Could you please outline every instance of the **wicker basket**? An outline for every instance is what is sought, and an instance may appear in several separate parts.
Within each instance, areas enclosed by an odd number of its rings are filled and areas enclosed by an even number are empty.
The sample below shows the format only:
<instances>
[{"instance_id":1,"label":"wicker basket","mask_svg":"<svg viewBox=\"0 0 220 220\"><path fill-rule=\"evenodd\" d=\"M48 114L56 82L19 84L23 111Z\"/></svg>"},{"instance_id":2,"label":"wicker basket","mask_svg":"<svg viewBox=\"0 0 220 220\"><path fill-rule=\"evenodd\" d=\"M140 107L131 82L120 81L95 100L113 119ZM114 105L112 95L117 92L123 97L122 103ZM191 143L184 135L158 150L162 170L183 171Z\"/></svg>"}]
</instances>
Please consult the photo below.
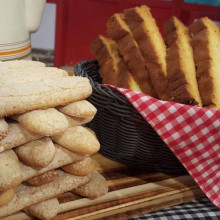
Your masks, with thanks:
<instances>
[{"instance_id":1,"label":"wicker basket","mask_svg":"<svg viewBox=\"0 0 220 220\"><path fill-rule=\"evenodd\" d=\"M98 111L95 117L87 126L94 130L96 133L101 145L100 153L111 159L132 167L144 169L148 171L159 171L169 173L182 173L186 172L184 168L154 130L144 119L140 114L121 93L114 89L104 85L101 85L102 80L98 72L99 67L97 61L92 60L90 61L83 61L76 64L74 70L75 74L79 76L88 77L93 88L93 93L88 99L98 110Z\"/></svg>"}]
</instances>

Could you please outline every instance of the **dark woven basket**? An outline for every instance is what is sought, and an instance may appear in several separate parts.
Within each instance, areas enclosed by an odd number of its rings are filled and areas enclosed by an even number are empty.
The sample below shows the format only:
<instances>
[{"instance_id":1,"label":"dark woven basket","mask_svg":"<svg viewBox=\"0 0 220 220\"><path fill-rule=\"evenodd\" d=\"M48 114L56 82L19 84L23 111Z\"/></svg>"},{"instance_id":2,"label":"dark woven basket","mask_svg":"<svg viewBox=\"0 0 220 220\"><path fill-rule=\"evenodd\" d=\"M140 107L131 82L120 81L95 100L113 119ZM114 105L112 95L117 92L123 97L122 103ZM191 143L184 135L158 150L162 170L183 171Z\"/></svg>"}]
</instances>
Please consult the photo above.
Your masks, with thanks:
<instances>
[{"instance_id":1,"label":"dark woven basket","mask_svg":"<svg viewBox=\"0 0 220 220\"><path fill-rule=\"evenodd\" d=\"M88 99L98 110L98 111L95 117L87 126L94 130L96 133L101 145L100 153L111 159L132 167L144 169L148 171L159 171L169 173L182 173L186 172L182 165L161 139L155 131L144 119L140 114L121 93L114 89L101 84L102 80L98 72L99 67L97 61L92 60L90 61L82 61L75 65L74 71L76 75L89 78L90 81L93 88L93 93Z\"/></svg>"}]
</instances>

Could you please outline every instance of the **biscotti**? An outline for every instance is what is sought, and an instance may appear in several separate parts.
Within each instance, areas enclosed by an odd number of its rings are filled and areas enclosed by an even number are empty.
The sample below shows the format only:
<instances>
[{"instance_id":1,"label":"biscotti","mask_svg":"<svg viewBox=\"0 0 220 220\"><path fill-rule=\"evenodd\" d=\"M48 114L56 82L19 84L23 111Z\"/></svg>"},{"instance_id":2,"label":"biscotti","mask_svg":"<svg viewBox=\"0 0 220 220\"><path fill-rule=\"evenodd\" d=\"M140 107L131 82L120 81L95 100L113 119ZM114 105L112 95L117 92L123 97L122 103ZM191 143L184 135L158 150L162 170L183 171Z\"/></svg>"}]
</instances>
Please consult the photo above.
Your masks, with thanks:
<instances>
[{"instance_id":1,"label":"biscotti","mask_svg":"<svg viewBox=\"0 0 220 220\"><path fill-rule=\"evenodd\" d=\"M128 66L130 71L133 76L135 80L139 85L141 91L153 97L157 97L157 96L150 78L148 70L147 70L145 61L141 53L138 45L133 36L133 35L125 21L124 14L120 13L116 13L118 14L115 14L108 20L107 25L107 32L110 37L117 42L118 48L120 52Z\"/></svg>"},{"instance_id":2,"label":"biscotti","mask_svg":"<svg viewBox=\"0 0 220 220\"><path fill-rule=\"evenodd\" d=\"M160 99L165 100L169 99L168 83L166 65L166 47L155 20L152 16L150 10L147 6L144 5L142 6L124 10L124 14L128 25L135 39L146 62L147 67L155 90L157 94Z\"/></svg>"},{"instance_id":3,"label":"biscotti","mask_svg":"<svg viewBox=\"0 0 220 220\"><path fill-rule=\"evenodd\" d=\"M19 83L11 85L4 86L0 88L0 117L8 116L14 114L22 113L33 110L42 109L53 107L60 105L64 105L72 102L82 100L90 96L92 92L92 88L90 84L88 79L81 77L74 76L76 77L64 77L57 79L48 79L40 81L29 82L23 83Z\"/></svg>"},{"instance_id":4,"label":"biscotti","mask_svg":"<svg viewBox=\"0 0 220 220\"><path fill-rule=\"evenodd\" d=\"M108 84L117 85L117 81L118 73L117 63L118 63L120 58L111 55L115 49L117 52L117 46L114 41L105 37L101 35L98 35L93 41L90 46L92 52L96 57L100 66L99 72L102 78L102 83Z\"/></svg>"},{"instance_id":5,"label":"biscotti","mask_svg":"<svg viewBox=\"0 0 220 220\"><path fill-rule=\"evenodd\" d=\"M220 34L219 27L212 21L208 17L203 17L189 26L192 35L192 43L194 51L194 58L196 66L196 72L199 90L203 104L204 106L209 107L220 108L220 97L219 93L220 83L220 74L219 76L220 68Z\"/></svg>"},{"instance_id":6,"label":"biscotti","mask_svg":"<svg viewBox=\"0 0 220 220\"><path fill-rule=\"evenodd\" d=\"M164 26L165 31L166 35L165 41L167 46L167 55L166 59L167 63L167 71L169 83L170 92L172 100L179 103L193 105L202 106L201 100L198 88L196 77L196 72L193 54L193 50L191 44L191 39L190 34L188 29L180 20L175 17L173 17L167 21Z\"/></svg>"}]
</instances>

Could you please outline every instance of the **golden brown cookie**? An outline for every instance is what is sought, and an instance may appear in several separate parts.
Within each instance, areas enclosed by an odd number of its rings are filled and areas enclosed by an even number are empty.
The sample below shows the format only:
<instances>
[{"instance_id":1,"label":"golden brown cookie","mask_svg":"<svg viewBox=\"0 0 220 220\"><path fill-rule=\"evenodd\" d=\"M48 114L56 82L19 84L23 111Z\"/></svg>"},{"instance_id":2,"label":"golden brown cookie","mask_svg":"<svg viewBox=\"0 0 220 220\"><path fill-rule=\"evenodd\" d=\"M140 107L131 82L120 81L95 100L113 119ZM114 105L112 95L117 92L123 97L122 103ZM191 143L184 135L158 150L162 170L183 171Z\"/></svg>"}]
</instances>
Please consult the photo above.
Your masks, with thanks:
<instances>
[{"instance_id":1,"label":"golden brown cookie","mask_svg":"<svg viewBox=\"0 0 220 220\"><path fill-rule=\"evenodd\" d=\"M31 184L29 185L38 186L43 185L50 182L54 180L58 177L58 173L54 170L50 170L52 171L49 171L45 173L38 176L32 178L28 180L27 179L27 183Z\"/></svg>"},{"instance_id":2,"label":"golden brown cookie","mask_svg":"<svg viewBox=\"0 0 220 220\"><path fill-rule=\"evenodd\" d=\"M12 118L18 121L25 128L29 131L39 135L47 136L51 136L59 134L65 131L68 127L68 122L64 115L60 112L54 108L47 108L49 109L31 111L23 114L17 115L12 116Z\"/></svg>"},{"instance_id":3,"label":"golden brown cookie","mask_svg":"<svg viewBox=\"0 0 220 220\"><path fill-rule=\"evenodd\" d=\"M99 172L95 171L94 170L91 174L91 177L89 182L84 185L81 186L73 190L73 192L81 196L87 197L93 199L97 198L102 196L108 192L108 187L107 183L105 179Z\"/></svg>"},{"instance_id":4,"label":"golden brown cookie","mask_svg":"<svg viewBox=\"0 0 220 220\"><path fill-rule=\"evenodd\" d=\"M13 150L10 150L0 153L0 191L4 191L14 187L18 185L22 182L22 174L17 156Z\"/></svg>"},{"instance_id":5,"label":"golden brown cookie","mask_svg":"<svg viewBox=\"0 0 220 220\"><path fill-rule=\"evenodd\" d=\"M51 139L47 137L46 137L33 141L29 142L20 146L15 149L15 151L17 155L22 161L30 166L35 167L45 167L51 163L55 156L56 149Z\"/></svg>"},{"instance_id":6,"label":"golden brown cookie","mask_svg":"<svg viewBox=\"0 0 220 220\"><path fill-rule=\"evenodd\" d=\"M87 157L80 161L64 166L62 168L64 171L70 174L78 176L85 176L89 174L95 169L95 165L91 158L89 157Z\"/></svg>"},{"instance_id":7,"label":"golden brown cookie","mask_svg":"<svg viewBox=\"0 0 220 220\"><path fill-rule=\"evenodd\" d=\"M57 107L58 110L63 113L70 116L81 117L90 117L95 115L97 111L97 109L89 102L85 100L81 100L81 101L74 102L65 106L61 106Z\"/></svg>"},{"instance_id":8,"label":"golden brown cookie","mask_svg":"<svg viewBox=\"0 0 220 220\"><path fill-rule=\"evenodd\" d=\"M89 131L85 128L81 126L75 126L77 127L72 127L66 130L62 135L54 136L52 138L53 141L73 152L75 152L83 154L91 154L95 153L100 149L100 145L99 142L95 136Z\"/></svg>"},{"instance_id":9,"label":"golden brown cookie","mask_svg":"<svg viewBox=\"0 0 220 220\"><path fill-rule=\"evenodd\" d=\"M0 207L7 204L13 199L14 195L15 194L14 189L9 189L9 190L2 192L0 192Z\"/></svg>"},{"instance_id":10,"label":"golden brown cookie","mask_svg":"<svg viewBox=\"0 0 220 220\"><path fill-rule=\"evenodd\" d=\"M59 209L59 202L57 198L53 198L53 199L46 200L35 205L31 206L26 209L25 208L25 212L34 216L40 219L47 220L54 218L58 213Z\"/></svg>"}]
</instances>

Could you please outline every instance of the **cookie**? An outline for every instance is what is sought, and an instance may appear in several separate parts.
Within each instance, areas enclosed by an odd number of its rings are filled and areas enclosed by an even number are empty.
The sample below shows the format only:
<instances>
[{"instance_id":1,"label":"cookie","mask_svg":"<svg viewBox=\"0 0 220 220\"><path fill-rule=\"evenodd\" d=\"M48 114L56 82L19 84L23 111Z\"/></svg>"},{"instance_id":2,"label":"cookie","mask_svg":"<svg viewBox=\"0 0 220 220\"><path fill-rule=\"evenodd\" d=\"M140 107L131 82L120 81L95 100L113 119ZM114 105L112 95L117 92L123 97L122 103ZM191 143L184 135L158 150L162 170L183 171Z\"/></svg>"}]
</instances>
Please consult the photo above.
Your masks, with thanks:
<instances>
[{"instance_id":1,"label":"cookie","mask_svg":"<svg viewBox=\"0 0 220 220\"><path fill-rule=\"evenodd\" d=\"M43 185L50 182L54 180L58 177L58 173L54 170L50 170L52 171L49 171L45 173L38 176L32 178L28 180L27 179L27 183L31 184L29 185L38 186Z\"/></svg>"},{"instance_id":2,"label":"cookie","mask_svg":"<svg viewBox=\"0 0 220 220\"><path fill-rule=\"evenodd\" d=\"M93 154L97 152L100 148L100 146L99 142L95 136L89 131L85 128L81 126L75 126L77 127L72 127L67 129L62 135L53 136L52 139L55 142L73 152L75 152L83 154Z\"/></svg>"},{"instance_id":3,"label":"cookie","mask_svg":"<svg viewBox=\"0 0 220 220\"><path fill-rule=\"evenodd\" d=\"M63 168L61 169L68 173L73 175L80 176L85 176L92 172L95 168L95 164L94 163L90 157L87 157L80 161L61 167Z\"/></svg>"},{"instance_id":4,"label":"cookie","mask_svg":"<svg viewBox=\"0 0 220 220\"><path fill-rule=\"evenodd\" d=\"M55 156L56 149L51 139L47 137L46 137L33 141L29 142L20 146L15 149L15 151L20 160L21 160L28 165L34 167L45 167L51 163Z\"/></svg>"}]
</instances>

